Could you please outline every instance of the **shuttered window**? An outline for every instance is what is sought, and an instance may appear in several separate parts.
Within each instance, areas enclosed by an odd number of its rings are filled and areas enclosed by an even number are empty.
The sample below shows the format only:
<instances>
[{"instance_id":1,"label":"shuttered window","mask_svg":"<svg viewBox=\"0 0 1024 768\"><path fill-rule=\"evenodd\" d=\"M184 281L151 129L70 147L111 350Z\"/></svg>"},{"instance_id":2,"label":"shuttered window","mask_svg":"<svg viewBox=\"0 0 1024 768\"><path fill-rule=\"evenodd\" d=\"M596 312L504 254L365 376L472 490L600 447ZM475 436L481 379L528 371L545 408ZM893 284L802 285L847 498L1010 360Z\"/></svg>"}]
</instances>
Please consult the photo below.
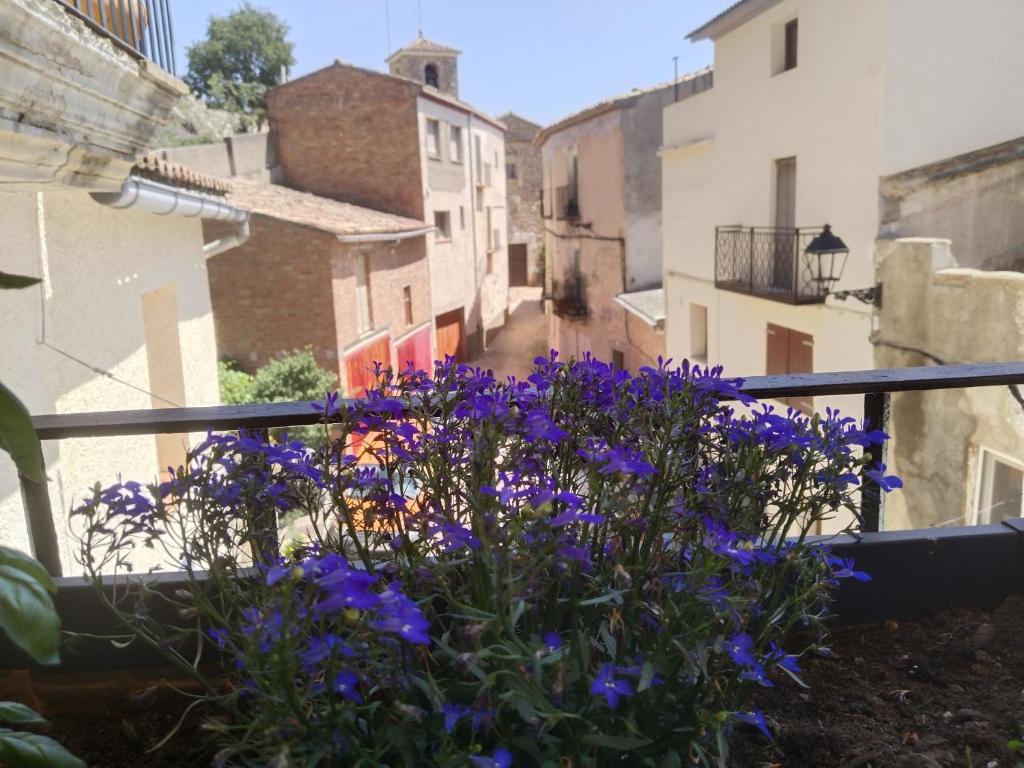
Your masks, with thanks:
<instances>
[{"instance_id":1,"label":"shuttered window","mask_svg":"<svg viewBox=\"0 0 1024 768\"><path fill-rule=\"evenodd\" d=\"M814 343L813 336L781 326L769 323L766 332L766 374L771 375L778 375L813 372L813 351ZM809 414L813 412L813 398L806 396L780 398L780 402Z\"/></svg>"}]
</instances>

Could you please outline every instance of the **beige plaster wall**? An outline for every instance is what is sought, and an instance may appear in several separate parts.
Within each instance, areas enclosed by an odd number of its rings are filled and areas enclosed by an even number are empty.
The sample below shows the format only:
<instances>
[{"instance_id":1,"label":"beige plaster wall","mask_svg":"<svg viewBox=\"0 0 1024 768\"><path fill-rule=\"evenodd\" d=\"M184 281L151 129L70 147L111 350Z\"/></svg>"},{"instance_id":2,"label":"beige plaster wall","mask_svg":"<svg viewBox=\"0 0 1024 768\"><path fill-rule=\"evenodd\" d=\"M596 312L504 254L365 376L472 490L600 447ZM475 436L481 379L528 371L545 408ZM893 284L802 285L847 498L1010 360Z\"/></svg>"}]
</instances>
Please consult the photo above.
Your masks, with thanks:
<instances>
[{"instance_id":1,"label":"beige plaster wall","mask_svg":"<svg viewBox=\"0 0 1024 768\"><path fill-rule=\"evenodd\" d=\"M184 383L188 407L219 403L215 340L199 220L115 210L96 204L86 193L59 193L1 193L0 224L6 236L0 255L0 270L44 277L42 286L0 295L0 379L20 396L33 414L63 413L152 407L142 314L142 294L174 284L176 292ZM66 440L43 445L65 572L75 573L66 513L95 482L109 483L123 478L153 481L158 471L154 436ZM27 550L28 539L17 479L10 463L0 459L0 541ZM43 343L45 325L45 342L83 361L75 362ZM108 371L120 381L98 374L89 365Z\"/></svg>"},{"instance_id":2,"label":"beige plaster wall","mask_svg":"<svg viewBox=\"0 0 1024 768\"><path fill-rule=\"evenodd\" d=\"M897 367L935 364L935 358L946 363L1000 362L1024 358L1024 274L1017 272L988 272L958 267L948 240L920 238L877 241L877 261L886 296L875 338L876 367ZM1005 387L981 388L893 394L889 466L906 482L902 491L887 498L885 526L889 530L973 523L980 448L986 448L1018 461L1024 461L1024 409Z\"/></svg>"}]
</instances>

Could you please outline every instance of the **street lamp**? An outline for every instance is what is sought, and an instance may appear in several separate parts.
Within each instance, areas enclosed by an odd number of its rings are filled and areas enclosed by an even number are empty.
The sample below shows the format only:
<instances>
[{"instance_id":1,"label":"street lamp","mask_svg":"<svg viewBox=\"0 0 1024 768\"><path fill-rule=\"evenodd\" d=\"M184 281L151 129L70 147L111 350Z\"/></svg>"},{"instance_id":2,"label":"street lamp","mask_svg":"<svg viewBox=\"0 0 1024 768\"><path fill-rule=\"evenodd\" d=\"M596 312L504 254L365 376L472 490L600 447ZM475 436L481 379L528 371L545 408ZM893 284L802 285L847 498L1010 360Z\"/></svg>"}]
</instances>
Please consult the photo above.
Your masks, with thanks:
<instances>
[{"instance_id":1,"label":"street lamp","mask_svg":"<svg viewBox=\"0 0 1024 768\"><path fill-rule=\"evenodd\" d=\"M824 296L830 295L841 300L855 298L864 303L881 307L881 283L869 288L838 291L832 292L832 287L840 280L850 251L843 240L832 232L829 224L825 224L821 233L814 237L805 250L804 254L808 269L819 288L820 294Z\"/></svg>"}]
</instances>

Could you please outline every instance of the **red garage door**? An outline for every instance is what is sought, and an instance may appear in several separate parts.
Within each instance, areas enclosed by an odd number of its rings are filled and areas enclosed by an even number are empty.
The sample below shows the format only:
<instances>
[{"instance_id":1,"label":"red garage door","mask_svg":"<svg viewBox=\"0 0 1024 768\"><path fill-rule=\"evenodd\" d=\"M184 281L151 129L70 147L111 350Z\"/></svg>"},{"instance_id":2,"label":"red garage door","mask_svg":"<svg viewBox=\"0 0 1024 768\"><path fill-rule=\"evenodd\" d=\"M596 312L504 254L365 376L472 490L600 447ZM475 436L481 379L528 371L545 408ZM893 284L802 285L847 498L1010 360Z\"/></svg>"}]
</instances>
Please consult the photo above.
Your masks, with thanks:
<instances>
[{"instance_id":1,"label":"red garage door","mask_svg":"<svg viewBox=\"0 0 1024 768\"><path fill-rule=\"evenodd\" d=\"M427 325L418 331L407 336L400 341L396 342L396 364L399 370L405 370L410 363L415 369L424 371L433 376L433 357L431 353L431 328Z\"/></svg>"},{"instance_id":2,"label":"red garage door","mask_svg":"<svg viewBox=\"0 0 1024 768\"><path fill-rule=\"evenodd\" d=\"M348 383L347 397L363 397L367 388L371 388L377 383L373 371L375 363L379 362L386 367L391 364L390 347L390 336L385 334L346 354L344 359Z\"/></svg>"}]
</instances>

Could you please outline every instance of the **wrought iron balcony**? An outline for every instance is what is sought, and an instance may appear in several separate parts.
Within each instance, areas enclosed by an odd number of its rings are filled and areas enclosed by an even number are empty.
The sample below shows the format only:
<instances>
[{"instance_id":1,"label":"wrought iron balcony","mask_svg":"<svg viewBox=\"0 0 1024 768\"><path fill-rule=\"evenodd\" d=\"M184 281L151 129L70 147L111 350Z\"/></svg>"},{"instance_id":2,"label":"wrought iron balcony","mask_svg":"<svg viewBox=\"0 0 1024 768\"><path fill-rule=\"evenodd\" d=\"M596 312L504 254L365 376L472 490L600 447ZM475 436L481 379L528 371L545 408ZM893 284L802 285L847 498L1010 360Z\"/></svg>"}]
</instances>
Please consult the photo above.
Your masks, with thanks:
<instances>
[{"instance_id":1,"label":"wrought iron balcony","mask_svg":"<svg viewBox=\"0 0 1024 768\"><path fill-rule=\"evenodd\" d=\"M584 318L587 314L587 310L584 278L580 275L568 276L564 281L555 281L551 298L553 302L553 313L561 317L570 318Z\"/></svg>"},{"instance_id":2,"label":"wrought iron balcony","mask_svg":"<svg viewBox=\"0 0 1024 768\"><path fill-rule=\"evenodd\" d=\"M805 251L808 244L822 230L821 226L801 228L718 226L716 230L715 263L715 284L717 288L795 305L802 304L823 303L828 291L815 277L814 265Z\"/></svg>"},{"instance_id":3,"label":"wrought iron balcony","mask_svg":"<svg viewBox=\"0 0 1024 768\"><path fill-rule=\"evenodd\" d=\"M108 37L125 49L156 64L168 73L175 74L174 38L169 4L169 0L56 0L63 6L87 23L92 28Z\"/></svg>"}]
</instances>

